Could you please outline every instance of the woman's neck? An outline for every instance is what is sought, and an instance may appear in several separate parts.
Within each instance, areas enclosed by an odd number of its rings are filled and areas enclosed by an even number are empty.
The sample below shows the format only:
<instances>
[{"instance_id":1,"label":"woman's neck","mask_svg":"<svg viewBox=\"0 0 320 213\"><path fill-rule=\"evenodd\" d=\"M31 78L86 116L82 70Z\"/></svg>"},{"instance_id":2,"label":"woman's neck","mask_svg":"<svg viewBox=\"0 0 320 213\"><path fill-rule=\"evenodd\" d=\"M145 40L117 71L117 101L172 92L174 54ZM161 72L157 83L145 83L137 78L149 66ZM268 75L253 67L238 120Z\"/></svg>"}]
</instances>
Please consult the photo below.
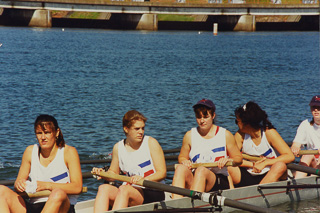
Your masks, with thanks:
<instances>
[{"instance_id":1,"label":"woman's neck","mask_svg":"<svg viewBox=\"0 0 320 213\"><path fill-rule=\"evenodd\" d=\"M127 138L126 140L125 138L125 146L126 146L128 151L134 151L139 149L142 143L142 141L140 142L134 141Z\"/></svg>"},{"instance_id":2,"label":"woman's neck","mask_svg":"<svg viewBox=\"0 0 320 213\"><path fill-rule=\"evenodd\" d=\"M315 124L320 125L320 119L319 118L315 119L314 117L314 122Z\"/></svg>"},{"instance_id":3,"label":"woman's neck","mask_svg":"<svg viewBox=\"0 0 320 213\"><path fill-rule=\"evenodd\" d=\"M252 139L256 139L261 138L262 134L261 136L261 130L258 130L250 128L250 130L245 134L249 134L250 135Z\"/></svg>"},{"instance_id":4,"label":"woman's neck","mask_svg":"<svg viewBox=\"0 0 320 213\"><path fill-rule=\"evenodd\" d=\"M54 157L56 155L58 148L58 147L59 146L55 145L50 149L45 149L41 148L40 151L41 155L43 158L47 158Z\"/></svg>"},{"instance_id":5,"label":"woman's neck","mask_svg":"<svg viewBox=\"0 0 320 213\"><path fill-rule=\"evenodd\" d=\"M215 130L214 132L216 125L213 124L210 128L206 129L204 129L198 128L198 132L202 137L207 138L213 138L211 137L215 136Z\"/></svg>"}]
</instances>

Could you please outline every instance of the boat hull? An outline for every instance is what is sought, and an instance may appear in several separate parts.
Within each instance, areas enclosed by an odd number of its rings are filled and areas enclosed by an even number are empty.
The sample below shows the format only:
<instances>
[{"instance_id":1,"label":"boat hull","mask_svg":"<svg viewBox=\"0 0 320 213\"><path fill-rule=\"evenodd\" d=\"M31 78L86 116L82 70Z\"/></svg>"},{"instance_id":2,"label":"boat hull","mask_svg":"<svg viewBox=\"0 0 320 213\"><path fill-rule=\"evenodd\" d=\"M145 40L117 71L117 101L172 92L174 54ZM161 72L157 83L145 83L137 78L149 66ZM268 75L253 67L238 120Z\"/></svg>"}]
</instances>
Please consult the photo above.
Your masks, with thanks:
<instances>
[{"instance_id":1,"label":"boat hull","mask_svg":"<svg viewBox=\"0 0 320 213\"><path fill-rule=\"evenodd\" d=\"M318 184L318 176L313 176L295 180L295 179L288 181L281 181L273 183L267 184L256 185L227 190L224 190L221 195L225 197L256 206L269 208L286 202L293 202L303 200L307 200L312 199L319 198L319 188L296 188L288 190L284 188L276 189L260 189L259 185L260 186L287 186L288 182L292 185L314 184ZM189 198L185 197L183 198L174 200L166 199L166 201L153 203L137 206L127 208L121 210L117 210L117 212L134 212L151 211L156 208L160 209L183 208L207 208L211 206L211 205L207 203L200 200L193 200ZM80 202L76 205L76 213L89 213L93 212L94 199L91 200ZM223 212L231 212L237 210L228 206L223 206Z\"/></svg>"}]
</instances>

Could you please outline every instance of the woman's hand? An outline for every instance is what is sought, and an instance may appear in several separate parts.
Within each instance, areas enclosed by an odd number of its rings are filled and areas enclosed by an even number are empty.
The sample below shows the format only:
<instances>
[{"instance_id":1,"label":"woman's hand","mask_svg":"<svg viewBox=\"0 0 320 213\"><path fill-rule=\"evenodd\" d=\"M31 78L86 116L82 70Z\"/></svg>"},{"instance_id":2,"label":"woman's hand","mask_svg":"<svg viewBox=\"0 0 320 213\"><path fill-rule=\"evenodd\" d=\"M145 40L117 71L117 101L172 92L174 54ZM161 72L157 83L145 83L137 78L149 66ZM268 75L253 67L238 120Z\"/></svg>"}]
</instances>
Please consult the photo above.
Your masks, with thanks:
<instances>
[{"instance_id":1,"label":"woman's hand","mask_svg":"<svg viewBox=\"0 0 320 213\"><path fill-rule=\"evenodd\" d=\"M26 188L26 180L24 179L19 179L21 180L16 180L14 185L14 189L15 188L17 192L24 192Z\"/></svg>"},{"instance_id":2,"label":"woman's hand","mask_svg":"<svg viewBox=\"0 0 320 213\"><path fill-rule=\"evenodd\" d=\"M130 179L130 184L135 184L140 180L144 178L142 176L134 175L136 176L131 176Z\"/></svg>"},{"instance_id":3,"label":"woman's hand","mask_svg":"<svg viewBox=\"0 0 320 213\"><path fill-rule=\"evenodd\" d=\"M291 146L291 150L296 157L299 157L300 147L296 146Z\"/></svg>"},{"instance_id":4,"label":"woman's hand","mask_svg":"<svg viewBox=\"0 0 320 213\"><path fill-rule=\"evenodd\" d=\"M52 191L52 183L50 182L37 181L37 191L36 189L37 193L39 191L48 190Z\"/></svg>"},{"instance_id":5,"label":"woman's hand","mask_svg":"<svg viewBox=\"0 0 320 213\"><path fill-rule=\"evenodd\" d=\"M106 171L102 168L98 168L94 167L93 168L91 172L92 174L96 174L100 175L101 170L102 171ZM102 179L101 178L100 176L94 175L92 176L98 180Z\"/></svg>"},{"instance_id":6,"label":"woman's hand","mask_svg":"<svg viewBox=\"0 0 320 213\"><path fill-rule=\"evenodd\" d=\"M267 158L263 157L262 160L256 161L253 165L253 169L252 171L256 173L260 173L266 166L265 161Z\"/></svg>"},{"instance_id":7,"label":"woman's hand","mask_svg":"<svg viewBox=\"0 0 320 213\"><path fill-rule=\"evenodd\" d=\"M182 164L188 167L188 169L190 169L191 171L192 166L192 162L189 160L186 160L182 161Z\"/></svg>"},{"instance_id":8,"label":"woman's hand","mask_svg":"<svg viewBox=\"0 0 320 213\"><path fill-rule=\"evenodd\" d=\"M219 169L223 168L224 167L226 163L230 161L230 159L226 158L221 158L217 161L217 165Z\"/></svg>"}]
</instances>

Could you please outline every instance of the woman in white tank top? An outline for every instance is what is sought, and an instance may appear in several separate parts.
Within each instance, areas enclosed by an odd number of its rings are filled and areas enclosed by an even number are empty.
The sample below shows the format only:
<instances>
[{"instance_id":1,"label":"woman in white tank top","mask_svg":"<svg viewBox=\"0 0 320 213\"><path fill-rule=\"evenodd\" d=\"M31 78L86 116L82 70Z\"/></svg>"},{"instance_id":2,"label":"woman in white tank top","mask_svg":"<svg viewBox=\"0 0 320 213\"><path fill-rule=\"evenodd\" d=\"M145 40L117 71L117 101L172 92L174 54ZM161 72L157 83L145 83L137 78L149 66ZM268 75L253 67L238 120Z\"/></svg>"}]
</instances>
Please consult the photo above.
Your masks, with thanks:
<instances>
[{"instance_id":1,"label":"woman in white tank top","mask_svg":"<svg viewBox=\"0 0 320 213\"><path fill-rule=\"evenodd\" d=\"M309 104L312 115L312 119L307 119L302 122L299 126L295 137L293 141L293 145L291 147L292 152L297 156L299 156L299 152L302 144L307 146L307 149L314 150L318 150L320 155L320 95L315 95L311 100ZM303 155L300 160L299 164L306 166L308 166L319 169L320 167L319 154L318 156L312 155ZM295 178L301 178L307 176L307 173L296 171Z\"/></svg>"},{"instance_id":2,"label":"woman in white tank top","mask_svg":"<svg viewBox=\"0 0 320 213\"><path fill-rule=\"evenodd\" d=\"M224 166L229 161L233 161L234 165L240 165L242 162L242 156L235 142L232 134L227 130L214 124L215 112L215 105L211 100L203 99L193 106L198 126L197 128L193 128L185 134L178 160L180 164L176 168L172 184L174 186L185 188L201 192L215 191L221 189L230 189L230 184L228 180L228 171ZM205 163L207 162L217 162L219 168L206 168L202 166L194 170L196 171L191 170L192 163ZM173 193L172 197L173 199L180 198L181 196Z\"/></svg>"},{"instance_id":3,"label":"woman in white tank top","mask_svg":"<svg viewBox=\"0 0 320 213\"><path fill-rule=\"evenodd\" d=\"M74 206L77 200L77 196L82 190L82 176L79 157L75 148L65 144L61 131L55 118L49 115L41 115L37 117L34 125L35 133L39 144L31 145L27 147L23 155L22 162L20 168L14 187L17 192L28 192L32 193L45 190L51 190L49 197L35 198L28 200L23 200L21 196L4 186L0 186L0 213L11 212L28 212L32 213L49 212L63 213L70 212L74 212Z\"/></svg>"},{"instance_id":4,"label":"woman in white tank top","mask_svg":"<svg viewBox=\"0 0 320 213\"><path fill-rule=\"evenodd\" d=\"M94 213L109 211L109 206L112 206L112 211L130 206L140 205L140 204L164 200L164 192L148 189L135 185L136 182L142 179L159 182L164 180L166 176L166 165L163 151L157 140L149 136L144 136L144 131L146 119L142 114L135 110L131 110L126 113L123 118L123 129L127 138L120 141L114 145L112 153L112 161L108 171L117 174L121 172L131 177L130 183L125 183L119 187L109 184L104 184L99 187L94 206ZM104 169L99 168L93 168L92 172L100 174L98 173ZM105 179L108 181L113 181L111 180Z\"/></svg>"},{"instance_id":5,"label":"woman in white tank top","mask_svg":"<svg viewBox=\"0 0 320 213\"><path fill-rule=\"evenodd\" d=\"M259 105L251 101L241 107L239 107L235 110L236 122L239 128L235 135L235 139L238 146L242 151L243 154L247 154L262 157L262 160L256 162L252 161L244 160L240 167L228 168L229 173L233 180L235 187L274 182L285 176L287 169L286 164L291 162L294 160L294 156L288 146L276 130L268 119L266 112L261 109ZM277 156L275 151L279 152L279 156Z\"/></svg>"}]
</instances>

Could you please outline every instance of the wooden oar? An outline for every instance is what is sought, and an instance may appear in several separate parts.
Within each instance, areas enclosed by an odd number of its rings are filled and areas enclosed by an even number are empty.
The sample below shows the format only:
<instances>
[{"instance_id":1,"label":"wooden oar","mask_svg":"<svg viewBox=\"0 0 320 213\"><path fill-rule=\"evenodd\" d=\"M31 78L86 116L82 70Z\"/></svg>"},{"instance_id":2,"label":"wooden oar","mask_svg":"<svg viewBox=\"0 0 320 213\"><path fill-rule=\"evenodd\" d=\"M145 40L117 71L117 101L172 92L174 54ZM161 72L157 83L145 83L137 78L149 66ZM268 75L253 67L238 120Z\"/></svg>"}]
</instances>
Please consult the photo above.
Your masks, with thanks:
<instances>
[{"instance_id":1,"label":"wooden oar","mask_svg":"<svg viewBox=\"0 0 320 213\"><path fill-rule=\"evenodd\" d=\"M41 191L33 193L27 193L25 192L17 193L23 197L35 198L38 197L48 197L51 193L51 191L49 190L45 190ZM87 191L87 187L83 187L81 193L86 193Z\"/></svg>"},{"instance_id":2,"label":"wooden oar","mask_svg":"<svg viewBox=\"0 0 320 213\"><path fill-rule=\"evenodd\" d=\"M258 156L254 156L246 154L242 154L242 157L247 160L252 161L257 161L262 160L262 158Z\"/></svg>"},{"instance_id":3,"label":"wooden oar","mask_svg":"<svg viewBox=\"0 0 320 213\"><path fill-rule=\"evenodd\" d=\"M218 167L217 162L213 162L209 163L196 163L192 164L191 168L194 169L195 169L201 166L208 168L217 167L217 165ZM232 166L234 166L234 164L231 160L229 163L228 161L225 165L225 167ZM175 164L174 167L176 170L176 167L180 164Z\"/></svg>"},{"instance_id":4,"label":"wooden oar","mask_svg":"<svg viewBox=\"0 0 320 213\"><path fill-rule=\"evenodd\" d=\"M303 172L320 176L320 170L310 167L305 166L292 163L288 163L290 164L287 164L287 168L293 170ZM244 159L254 161L258 161L262 159L261 157L253 156L245 154L242 154L242 155Z\"/></svg>"},{"instance_id":5,"label":"wooden oar","mask_svg":"<svg viewBox=\"0 0 320 213\"><path fill-rule=\"evenodd\" d=\"M206 163L202 164L193 164L193 169L198 167L201 166L208 167L206 168L212 167L216 167L216 163ZM14 185L15 180L0 180L0 185L5 185L7 186ZM92 173L90 172L83 172L82 175L83 179L92 178L93 178ZM177 164L167 165L167 171L175 171ZM232 163L233 162L227 162L226 166L233 166ZM105 161L104 159L103 161Z\"/></svg>"},{"instance_id":6,"label":"wooden oar","mask_svg":"<svg viewBox=\"0 0 320 213\"><path fill-rule=\"evenodd\" d=\"M172 193L181 195L195 199L198 199L211 204L212 205L227 206L248 211L253 212L278 212L277 210L264 208L245 203L234 200L221 196L211 193L199 192L183 188L173 186L166 184L161 183L147 180L140 180L135 184L142 186L153 189ZM108 172L100 172L99 176L103 177L117 180L125 182L130 182L130 177L116 174ZM97 175L99 174L94 174Z\"/></svg>"},{"instance_id":7,"label":"wooden oar","mask_svg":"<svg viewBox=\"0 0 320 213\"><path fill-rule=\"evenodd\" d=\"M289 163L288 165L287 163L287 168L290 169L298 171L307 173L316 175L320 176L320 170L318 169L317 169L310 167L305 166L291 163Z\"/></svg>"},{"instance_id":8,"label":"wooden oar","mask_svg":"<svg viewBox=\"0 0 320 213\"><path fill-rule=\"evenodd\" d=\"M315 155L319 154L319 151L317 150L300 150L299 153L299 155Z\"/></svg>"}]
</instances>

